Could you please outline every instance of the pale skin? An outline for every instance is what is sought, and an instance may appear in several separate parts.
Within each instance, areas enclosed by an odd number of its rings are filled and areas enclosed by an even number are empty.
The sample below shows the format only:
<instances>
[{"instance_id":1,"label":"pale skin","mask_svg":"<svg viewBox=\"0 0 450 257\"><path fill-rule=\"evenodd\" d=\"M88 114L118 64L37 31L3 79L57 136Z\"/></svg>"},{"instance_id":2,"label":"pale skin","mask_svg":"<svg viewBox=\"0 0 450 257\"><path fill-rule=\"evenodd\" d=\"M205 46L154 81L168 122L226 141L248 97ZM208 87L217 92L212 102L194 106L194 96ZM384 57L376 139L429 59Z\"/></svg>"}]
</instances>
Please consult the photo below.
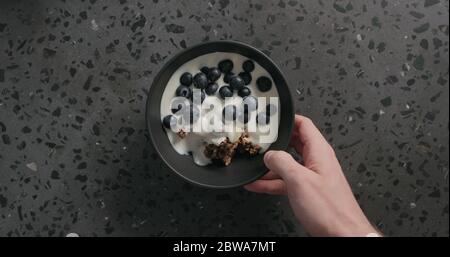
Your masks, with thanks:
<instances>
[{"instance_id":1,"label":"pale skin","mask_svg":"<svg viewBox=\"0 0 450 257\"><path fill-rule=\"evenodd\" d=\"M380 234L371 224L362 211L352 192L333 149L310 119L296 114L294 129L290 144L303 158L303 163L301 164L285 151L268 151L263 158L269 172L259 180L245 186L248 191L277 195L287 195L295 215L307 232L313 236L365 236L372 233Z\"/></svg>"}]
</instances>

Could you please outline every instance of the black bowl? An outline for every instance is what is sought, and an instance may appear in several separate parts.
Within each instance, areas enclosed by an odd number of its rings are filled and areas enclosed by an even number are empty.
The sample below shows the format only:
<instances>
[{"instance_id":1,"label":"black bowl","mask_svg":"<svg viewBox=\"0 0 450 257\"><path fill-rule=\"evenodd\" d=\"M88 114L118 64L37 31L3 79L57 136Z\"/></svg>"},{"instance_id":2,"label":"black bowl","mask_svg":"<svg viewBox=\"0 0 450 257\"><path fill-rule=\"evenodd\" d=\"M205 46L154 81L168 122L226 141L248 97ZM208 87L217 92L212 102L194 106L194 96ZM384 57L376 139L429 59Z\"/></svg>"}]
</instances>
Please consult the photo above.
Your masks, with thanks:
<instances>
[{"instance_id":1,"label":"black bowl","mask_svg":"<svg viewBox=\"0 0 450 257\"><path fill-rule=\"evenodd\" d=\"M207 166L199 166L195 164L191 156L178 154L171 145L165 131L161 125L160 108L160 103L165 87L171 76L181 65L192 59L205 54L216 52L228 52L237 53L255 61L268 71L272 77L278 90L281 105L280 108L280 120L279 131L277 141L270 146L269 150L283 150L287 148L290 138L293 125L294 116L293 103L289 89L281 71L271 59L259 50L249 45L243 43L232 41L214 41L200 44L187 49L181 52L169 60L162 68L155 78L148 94L146 109L146 120L151 140L156 150L163 161L176 173L185 179L195 184L210 188L228 188L241 186L256 180L264 175L268 171L263 162L263 153L251 158L234 158L232 162L229 166L221 166L212 164Z\"/></svg>"}]
</instances>

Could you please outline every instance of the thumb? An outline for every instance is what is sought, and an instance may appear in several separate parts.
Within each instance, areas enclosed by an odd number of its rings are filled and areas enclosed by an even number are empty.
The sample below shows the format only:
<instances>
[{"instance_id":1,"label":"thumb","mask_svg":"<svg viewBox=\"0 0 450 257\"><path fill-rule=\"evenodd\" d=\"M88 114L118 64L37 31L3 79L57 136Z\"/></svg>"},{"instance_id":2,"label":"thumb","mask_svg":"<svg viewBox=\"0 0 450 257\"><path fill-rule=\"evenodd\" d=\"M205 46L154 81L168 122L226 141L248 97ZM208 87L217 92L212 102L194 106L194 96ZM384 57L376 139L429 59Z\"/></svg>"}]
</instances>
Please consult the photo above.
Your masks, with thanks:
<instances>
[{"instance_id":1,"label":"thumb","mask_svg":"<svg viewBox=\"0 0 450 257\"><path fill-rule=\"evenodd\" d=\"M272 150L267 152L264 156L264 162L267 168L274 172L284 179L284 180L288 180L294 176L300 176L309 170L305 167L300 164L288 153L284 151L276 151Z\"/></svg>"}]
</instances>

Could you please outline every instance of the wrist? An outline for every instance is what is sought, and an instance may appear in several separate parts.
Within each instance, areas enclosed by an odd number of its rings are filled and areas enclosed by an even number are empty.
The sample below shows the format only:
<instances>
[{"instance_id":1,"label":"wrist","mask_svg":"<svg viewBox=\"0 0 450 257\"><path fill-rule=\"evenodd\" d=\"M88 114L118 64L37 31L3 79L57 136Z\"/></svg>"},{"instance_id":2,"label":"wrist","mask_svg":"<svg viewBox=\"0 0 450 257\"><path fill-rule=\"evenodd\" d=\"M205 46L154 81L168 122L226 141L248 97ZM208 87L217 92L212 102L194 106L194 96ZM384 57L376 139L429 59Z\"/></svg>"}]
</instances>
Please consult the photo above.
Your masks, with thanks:
<instances>
[{"instance_id":1,"label":"wrist","mask_svg":"<svg viewBox=\"0 0 450 257\"><path fill-rule=\"evenodd\" d=\"M350 222L339 226L340 228L335 231L334 236L343 237L377 237L381 236L381 234L365 217L355 222Z\"/></svg>"},{"instance_id":2,"label":"wrist","mask_svg":"<svg viewBox=\"0 0 450 257\"><path fill-rule=\"evenodd\" d=\"M379 232L367 221L365 221L360 224L350 228L349 227L347 231L344 231L342 236L351 237L373 237L380 236Z\"/></svg>"}]
</instances>

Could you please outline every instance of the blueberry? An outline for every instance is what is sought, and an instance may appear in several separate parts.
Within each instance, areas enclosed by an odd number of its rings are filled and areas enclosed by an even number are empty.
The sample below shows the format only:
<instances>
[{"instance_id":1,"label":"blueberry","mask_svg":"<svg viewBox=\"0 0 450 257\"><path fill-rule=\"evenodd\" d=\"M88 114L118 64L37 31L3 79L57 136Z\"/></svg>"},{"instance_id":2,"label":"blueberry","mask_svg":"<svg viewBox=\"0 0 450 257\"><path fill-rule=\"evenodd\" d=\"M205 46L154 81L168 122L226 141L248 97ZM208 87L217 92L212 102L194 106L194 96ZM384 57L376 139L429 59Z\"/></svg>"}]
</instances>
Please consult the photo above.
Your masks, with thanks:
<instances>
[{"instance_id":1,"label":"blueberry","mask_svg":"<svg viewBox=\"0 0 450 257\"><path fill-rule=\"evenodd\" d=\"M266 106L266 111L267 115L271 116L275 114L277 111L277 107L273 104L269 104L267 105Z\"/></svg>"},{"instance_id":2,"label":"blueberry","mask_svg":"<svg viewBox=\"0 0 450 257\"><path fill-rule=\"evenodd\" d=\"M219 90L220 97L221 96L224 100L227 97L232 97L233 95L233 91L231 87L229 86L222 86Z\"/></svg>"},{"instance_id":3,"label":"blueberry","mask_svg":"<svg viewBox=\"0 0 450 257\"><path fill-rule=\"evenodd\" d=\"M251 94L251 90L247 87L245 87L241 88L238 92L238 95L243 98L250 95Z\"/></svg>"},{"instance_id":4,"label":"blueberry","mask_svg":"<svg viewBox=\"0 0 450 257\"><path fill-rule=\"evenodd\" d=\"M171 109L171 111L174 115L175 114L180 110L184 107L183 106L180 102L180 104L175 104L175 102Z\"/></svg>"},{"instance_id":5,"label":"blueberry","mask_svg":"<svg viewBox=\"0 0 450 257\"><path fill-rule=\"evenodd\" d=\"M172 113L176 113L182 109L189 105L189 101L187 99L183 98L182 98L176 97L178 98L174 98L171 102L171 109Z\"/></svg>"},{"instance_id":6,"label":"blueberry","mask_svg":"<svg viewBox=\"0 0 450 257\"><path fill-rule=\"evenodd\" d=\"M206 88L208 84L208 80L205 74L203 73L197 73L194 77L193 82L195 87L201 89L202 89Z\"/></svg>"},{"instance_id":7,"label":"blueberry","mask_svg":"<svg viewBox=\"0 0 450 257\"><path fill-rule=\"evenodd\" d=\"M243 88L245 86L244 83L243 79L239 76L234 76L230 78L230 82L229 82L231 87L235 90L239 90Z\"/></svg>"},{"instance_id":8,"label":"blueberry","mask_svg":"<svg viewBox=\"0 0 450 257\"><path fill-rule=\"evenodd\" d=\"M225 74L223 79L225 83L229 83L231 78L234 76L234 73L230 72Z\"/></svg>"},{"instance_id":9,"label":"blueberry","mask_svg":"<svg viewBox=\"0 0 450 257\"><path fill-rule=\"evenodd\" d=\"M236 106L232 105L228 105L224 107L222 113L224 120L228 121L232 121L236 119Z\"/></svg>"},{"instance_id":10,"label":"blueberry","mask_svg":"<svg viewBox=\"0 0 450 257\"><path fill-rule=\"evenodd\" d=\"M209 68L205 66L204 66L199 70L202 70L200 71L206 75L208 75L209 71Z\"/></svg>"},{"instance_id":11,"label":"blueberry","mask_svg":"<svg viewBox=\"0 0 450 257\"><path fill-rule=\"evenodd\" d=\"M171 128L176 126L177 122L177 118L176 120L175 116L171 115L168 115L164 117L162 122L164 127L168 129L172 129Z\"/></svg>"},{"instance_id":12,"label":"blueberry","mask_svg":"<svg viewBox=\"0 0 450 257\"><path fill-rule=\"evenodd\" d=\"M250 73L246 72L242 72L240 73L239 74L239 78L240 76L243 80L245 85L249 85L252 80L252 77Z\"/></svg>"},{"instance_id":13,"label":"blueberry","mask_svg":"<svg viewBox=\"0 0 450 257\"><path fill-rule=\"evenodd\" d=\"M180 82L182 85L189 86L192 84L192 74L188 73L190 72L186 72L182 74L180 78Z\"/></svg>"},{"instance_id":14,"label":"blueberry","mask_svg":"<svg viewBox=\"0 0 450 257\"><path fill-rule=\"evenodd\" d=\"M243 63L242 67L244 71L249 73L253 71L255 67L255 66L254 62L250 60L247 60Z\"/></svg>"},{"instance_id":15,"label":"blueberry","mask_svg":"<svg viewBox=\"0 0 450 257\"><path fill-rule=\"evenodd\" d=\"M194 105L190 105L190 107L189 108L185 108L183 115L183 121L186 122L190 122L190 124L197 122L200 117L200 112L198 107Z\"/></svg>"},{"instance_id":16,"label":"blueberry","mask_svg":"<svg viewBox=\"0 0 450 257\"><path fill-rule=\"evenodd\" d=\"M259 77L256 82L258 89L262 92L266 92L270 90L272 86L272 82L268 77L264 76L260 77Z\"/></svg>"},{"instance_id":17,"label":"blueberry","mask_svg":"<svg viewBox=\"0 0 450 257\"><path fill-rule=\"evenodd\" d=\"M243 110L238 110L237 113L237 117L238 121L239 121L245 124L248 123L251 113L247 112L249 111Z\"/></svg>"},{"instance_id":18,"label":"blueberry","mask_svg":"<svg viewBox=\"0 0 450 257\"><path fill-rule=\"evenodd\" d=\"M176 90L175 95L181 97L190 98L192 94L192 90L188 86L180 85Z\"/></svg>"},{"instance_id":19,"label":"blueberry","mask_svg":"<svg viewBox=\"0 0 450 257\"><path fill-rule=\"evenodd\" d=\"M270 116L263 112L262 112L258 114L256 119L258 124L265 125L269 124L270 122Z\"/></svg>"},{"instance_id":20,"label":"blueberry","mask_svg":"<svg viewBox=\"0 0 450 257\"><path fill-rule=\"evenodd\" d=\"M245 106L248 110L250 112L257 110L258 106L258 99L253 96L248 96L243 99L244 108Z\"/></svg>"},{"instance_id":21,"label":"blueberry","mask_svg":"<svg viewBox=\"0 0 450 257\"><path fill-rule=\"evenodd\" d=\"M205 90L194 90L192 94L192 95L191 99L193 103L199 103L197 102L199 97L201 101L200 103L204 103L203 102L205 99L206 95L204 91ZM195 98L195 102L194 102L194 98Z\"/></svg>"},{"instance_id":22,"label":"blueberry","mask_svg":"<svg viewBox=\"0 0 450 257\"><path fill-rule=\"evenodd\" d=\"M207 77L210 82L214 82L218 80L220 77L222 73L221 72L218 68L212 68L209 70L209 74L208 72Z\"/></svg>"},{"instance_id":23,"label":"blueberry","mask_svg":"<svg viewBox=\"0 0 450 257\"><path fill-rule=\"evenodd\" d=\"M232 71L233 67L233 62L231 60L227 59L225 60L223 60L219 62L218 66L220 70L224 73L228 73Z\"/></svg>"},{"instance_id":24,"label":"blueberry","mask_svg":"<svg viewBox=\"0 0 450 257\"><path fill-rule=\"evenodd\" d=\"M217 83L211 83L206 87L205 92L208 95L214 95L218 89L219 87Z\"/></svg>"}]
</instances>

